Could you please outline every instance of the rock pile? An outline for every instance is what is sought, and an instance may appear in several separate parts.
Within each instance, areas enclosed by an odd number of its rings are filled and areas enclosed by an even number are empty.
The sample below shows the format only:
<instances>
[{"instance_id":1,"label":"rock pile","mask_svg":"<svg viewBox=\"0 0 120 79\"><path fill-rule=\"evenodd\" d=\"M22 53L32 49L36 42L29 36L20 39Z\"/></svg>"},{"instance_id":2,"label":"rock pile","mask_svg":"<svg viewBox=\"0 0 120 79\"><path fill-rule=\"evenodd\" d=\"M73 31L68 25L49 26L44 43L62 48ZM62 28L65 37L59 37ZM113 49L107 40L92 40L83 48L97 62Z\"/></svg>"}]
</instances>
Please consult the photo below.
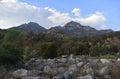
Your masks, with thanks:
<instances>
[{"instance_id":1,"label":"rock pile","mask_svg":"<svg viewBox=\"0 0 120 79\"><path fill-rule=\"evenodd\" d=\"M119 78L115 77L117 75L111 75L115 72L113 72L114 67L119 69L120 65L115 65L119 63L120 63L119 59L84 59L79 57L67 56L63 56L61 57L60 57L52 59L37 59L33 58L26 63L26 68L24 69L17 69L13 71L13 70L8 72L4 78L5 79L119 79L120 77L120 69L118 72L117 70ZM114 77L116 78L113 78Z\"/></svg>"}]
</instances>

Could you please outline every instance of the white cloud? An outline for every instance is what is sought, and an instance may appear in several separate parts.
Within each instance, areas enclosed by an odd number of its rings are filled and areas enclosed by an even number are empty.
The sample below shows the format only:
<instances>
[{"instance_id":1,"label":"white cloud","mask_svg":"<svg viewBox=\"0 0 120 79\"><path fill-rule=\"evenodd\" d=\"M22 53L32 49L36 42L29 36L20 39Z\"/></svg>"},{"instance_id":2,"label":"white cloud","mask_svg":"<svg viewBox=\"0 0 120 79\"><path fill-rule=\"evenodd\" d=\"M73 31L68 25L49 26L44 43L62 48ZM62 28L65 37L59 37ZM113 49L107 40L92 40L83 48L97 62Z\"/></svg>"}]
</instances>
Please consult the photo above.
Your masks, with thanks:
<instances>
[{"instance_id":1,"label":"white cloud","mask_svg":"<svg viewBox=\"0 0 120 79\"><path fill-rule=\"evenodd\" d=\"M2 0L0 3L0 28L7 28L13 26L19 25L23 23L29 22L31 21L36 22L43 26L48 26L53 24L48 20L48 16L49 16L52 14L46 10L42 8L37 7L32 5L26 4L28 3L18 2L20 1L13 2L6 0Z\"/></svg>"},{"instance_id":2,"label":"white cloud","mask_svg":"<svg viewBox=\"0 0 120 79\"><path fill-rule=\"evenodd\" d=\"M83 18L85 17L77 18L73 19L77 21L78 21L82 24L84 25L88 25L98 29L105 29L106 27L104 24L104 23L106 20L106 19L101 12L97 12L94 14L92 14L87 17Z\"/></svg>"},{"instance_id":3,"label":"white cloud","mask_svg":"<svg viewBox=\"0 0 120 79\"><path fill-rule=\"evenodd\" d=\"M16 0L1 0L1 2L5 3L9 2L13 2L14 3L18 1Z\"/></svg>"},{"instance_id":4,"label":"white cloud","mask_svg":"<svg viewBox=\"0 0 120 79\"><path fill-rule=\"evenodd\" d=\"M67 22L71 21L71 19L68 13L61 13L54 9L50 8L49 9L48 7L44 9L48 10L51 14L52 15L48 16L48 18L54 25L62 25L66 23Z\"/></svg>"},{"instance_id":5,"label":"white cloud","mask_svg":"<svg viewBox=\"0 0 120 79\"><path fill-rule=\"evenodd\" d=\"M75 16L78 16L79 18L80 14L80 9L78 8L74 8L72 11L73 14L74 12Z\"/></svg>"},{"instance_id":6,"label":"white cloud","mask_svg":"<svg viewBox=\"0 0 120 79\"><path fill-rule=\"evenodd\" d=\"M0 28L8 28L10 27L19 25L25 23L30 22L30 21L39 23L40 25L45 27L48 28L59 25L63 25L68 22L71 21L71 20L80 22L82 24L91 26L97 28L103 28L101 29L105 28L105 25L104 24L106 20L105 16L100 12L97 12L86 17L82 17L80 12L80 9L78 8L74 8L72 11L76 17L74 18L69 15L71 13L62 13L56 10L57 9L47 8L49 7L45 8L42 8L27 4L28 3L24 3L17 0L1 0L0 3Z\"/></svg>"}]
</instances>

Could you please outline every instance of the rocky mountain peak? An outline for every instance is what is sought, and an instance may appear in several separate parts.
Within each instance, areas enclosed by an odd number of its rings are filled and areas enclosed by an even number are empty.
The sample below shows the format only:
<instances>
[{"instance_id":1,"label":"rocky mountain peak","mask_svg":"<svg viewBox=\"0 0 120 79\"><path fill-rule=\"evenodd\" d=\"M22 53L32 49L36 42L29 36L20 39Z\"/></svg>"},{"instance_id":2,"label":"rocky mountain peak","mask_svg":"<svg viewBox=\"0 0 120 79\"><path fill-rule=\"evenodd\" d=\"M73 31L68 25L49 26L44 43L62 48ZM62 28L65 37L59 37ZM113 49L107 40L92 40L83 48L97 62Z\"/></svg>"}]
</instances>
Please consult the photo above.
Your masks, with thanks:
<instances>
[{"instance_id":1,"label":"rocky mountain peak","mask_svg":"<svg viewBox=\"0 0 120 79\"><path fill-rule=\"evenodd\" d=\"M20 25L16 27L13 27L13 29L20 31L24 33L27 33L32 32L37 33L45 31L46 29L38 24L34 22L30 22L28 23L27 23Z\"/></svg>"},{"instance_id":2,"label":"rocky mountain peak","mask_svg":"<svg viewBox=\"0 0 120 79\"><path fill-rule=\"evenodd\" d=\"M68 27L79 28L83 26L81 24L74 21L71 21L67 23L67 25L66 23L64 27Z\"/></svg>"}]
</instances>

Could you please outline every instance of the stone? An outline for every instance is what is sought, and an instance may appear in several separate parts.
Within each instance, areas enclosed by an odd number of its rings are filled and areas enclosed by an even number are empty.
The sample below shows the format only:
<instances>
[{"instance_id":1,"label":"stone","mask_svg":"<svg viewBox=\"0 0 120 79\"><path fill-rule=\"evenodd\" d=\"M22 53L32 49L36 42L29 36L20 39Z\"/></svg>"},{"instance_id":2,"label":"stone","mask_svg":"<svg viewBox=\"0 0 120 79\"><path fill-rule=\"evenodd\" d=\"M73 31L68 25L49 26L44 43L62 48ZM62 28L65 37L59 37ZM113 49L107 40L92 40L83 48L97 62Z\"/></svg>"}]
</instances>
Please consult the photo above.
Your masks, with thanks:
<instances>
[{"instance_id":1,"label":"stone","mask_svg":"<svg viewBox=\"0 0 120 79\"><path fill-rule=\"evenodd\" d=\"M66 71L64 67L60 67L56 69L58 73L64 73Z\"/></svg>"},{"instance_id":2,"label":"stone","mask_svg":"<svg viewBox=\"0 0 120 79\"><path fill-rule=\"evenodd\" d=\"M112 79L110 75L104 75L104 78L107 79Z\"/></svg>"},{"instance_id":3,"label":"stone","mask_svg":"<svg viewBox=\"0 0 120 79\"><path fill-rule=\"evenodd\" d=\"M110 60L106 59L100 59L100 61L104 64L109 64L110 62Z\"/></svg>"},{"instance_id":4,"label":"stone","mask_svg":"<svg viewBox=\"0 0 120 79\"><path fill-rule=\"evenodd\" d=\"M0 66L0 79L3 79L5 75L7 72L6 68L4 66Z\"/></svg>"},{"instance_id":5,"label":"stone","mask_svg":"<svg viewBox=\"0 0 120 79\"><path fill-rule=\"evenodd\" d=\"M61 58L56 60L59 62L64 63L68 62L67 61L67 59L65 58Z\"/></svg>"},{"instance_id":6,"label":"stone","mask_svg":"<svg viewBox=\"0 0 120 79\"><path fill-rule=\"evenodd\" d=\"M57 70L55 68L51 68L51 67L47 65L48 66L45 66L43 71L48 74L55 75L57 74Z\"/></svg>"},{"instance_id":7,"label":"stone","mask_svg":"<svg viewBox=\"0 0 120 79\"><path fill-rule=\"evenodd\" d=\"M29 76L39 76L44 74L44 72L43 71L35 70L29 70L28 73Z\"/></svg>"},{"instance_id":8,"label":"stone","mask_svg":"<svg viewBox=\"0 0 120 79\"><path fill-rule=\"evenodd\" d=\"M78 68L79 67L83 66L84 63L82 62L78 62L80 63L77 63Z\"/></svg>"},{"instance_id":9,"label":"stone","mask_svg":"<svg viewBox=\"0 0 120 79\"><path fill-rule=\"evenodd\" d=\"M63 75L56 75L58 76L54 76L53 79L65 79L65 76Z\"/></svg>"},{"instance_id":10,"label":"stone","mask_svg":"<svg viewBox=\"0 0 120 79\"><path fill-rule=\"evenodd\" d=\"M102 68L101 69L99 72L100 75L105 75L109 73L109 68L110 67L106 66Z\"/></svg>"},{"instance_id":11,"label":"stone","mask_svg":"<svg viewBox=\"0 0 120 79\"><path fill-rule=\"evenodd\" d=\"M117 62L120 62L120 58L119 59L118 57Z\"/></svg>"},{"instance_id":12,"label":"stone","mask_svg":"<svg viewBox=\"0 0 120 79\"><path fill-rule=\"evenodd\" d=\"M84 75L86 76L81 76L76 79L93 79L93 76L91 75Z\"/></svg>"},{"instance_id":13,"label":"stone","mask_svg":"<svg viewBox=\"0 0 120 79\"><path fill-rule=\"evenodd\" d=\"M21 79L45 79L42 77L38 77L26 76L28 77L24 77Z\"/></svg>"},{"instance_id":14,"label":"stone","mask_svg":"<svg viewBox=\"0 0 120 79\"><path fill-rule=\"evenodd\" d=\"M70 79L70 75L72 75L68 72L65 72L64 75L65 79Z\"/></svg>"},{"instance_id":15,"label":"stone","mask_svg":"<svg viewBox=\"0 0 120 79\"><path fill-rule=\"evenodd\" d=\"M70 71L74 71L75 72L79 70L76 64L74 64L70 66L68 70Z\"/></svg>"},{"instance_id":16,"label":"stone","mask_svg":"<svg viewBox=\"0 0 120 79\"><path fill-rule=\"evenodd\" d=\"M24 69L19 69L15 71L12 73L12 76L15 78L21 78L27 76L28 76L28 70Z\"/></svg>"}]
</instances>

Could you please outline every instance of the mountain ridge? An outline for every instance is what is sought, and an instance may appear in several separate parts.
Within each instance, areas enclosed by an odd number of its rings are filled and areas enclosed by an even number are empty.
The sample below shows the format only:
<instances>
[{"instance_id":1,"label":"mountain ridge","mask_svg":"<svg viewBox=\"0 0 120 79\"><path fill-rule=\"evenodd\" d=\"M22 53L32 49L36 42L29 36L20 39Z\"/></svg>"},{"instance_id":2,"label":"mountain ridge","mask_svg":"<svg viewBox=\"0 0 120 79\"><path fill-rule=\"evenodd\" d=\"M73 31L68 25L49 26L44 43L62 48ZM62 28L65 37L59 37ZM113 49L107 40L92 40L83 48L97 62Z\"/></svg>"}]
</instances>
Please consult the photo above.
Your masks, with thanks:
<instances>
[{"instance_id":1,"label":"mountain ridge","mask_svg":"<svg viewBox=\"0 0 120 79\"><path fill-rule=\"evenodd\" d=\"M38 33L42 32L46 30L47 29L34 22L28 22L30 23L25 24L27 23L23 24L22 24L16 27L13 27L13 29L20 31L24 33L30 33L28 32Z\"/></svg>"},{"instance_id":2,"label":"mountain ridge","mask_svg":"<svg viewBox=\"0 0 120 79\"><path fill-rule=\"evenodd\" d=\"M111 29L101 30L96 30L96 29L89 26L86 26L82 25L79 23L72 21L71 21L67 23L62 27L63 26L59 26L53 27L47 30L47 33L49 33L53 32L54 34L54 32L61 33L68 35L72 35L70 34L75 35L83 35L96 34L102 34L106 33L113 32ZM52 30L53 30L53 31L52 32Z\"/></svg>"},{"instance_id":3,"label":"mountain ridge","mask_svg":"<svg viewBox=\"0 0 120 79\"><path fill-rule=\"evenodd\" d=\"M71 21L67 23L63 26L58 26L52 27L48 29L45 28L34 22L30 22L26 24L27 23L17 26L18 27L13 27L13 29L23 32L23 33L27 33L31 32L36 33L41 33L42 32L46 34L55 35L55 34L59 35L63 34L61 35L65 35L68 36L66 35L71 36L80 35L85 36L83 35L98 34L102 34L106 33L113 32L113 31L109 29L110 30L105 29L107 30L96 30L96 29L89 26L85 26L80 24L80 23L73 21Z\"/></svg>"}]
</instances>

